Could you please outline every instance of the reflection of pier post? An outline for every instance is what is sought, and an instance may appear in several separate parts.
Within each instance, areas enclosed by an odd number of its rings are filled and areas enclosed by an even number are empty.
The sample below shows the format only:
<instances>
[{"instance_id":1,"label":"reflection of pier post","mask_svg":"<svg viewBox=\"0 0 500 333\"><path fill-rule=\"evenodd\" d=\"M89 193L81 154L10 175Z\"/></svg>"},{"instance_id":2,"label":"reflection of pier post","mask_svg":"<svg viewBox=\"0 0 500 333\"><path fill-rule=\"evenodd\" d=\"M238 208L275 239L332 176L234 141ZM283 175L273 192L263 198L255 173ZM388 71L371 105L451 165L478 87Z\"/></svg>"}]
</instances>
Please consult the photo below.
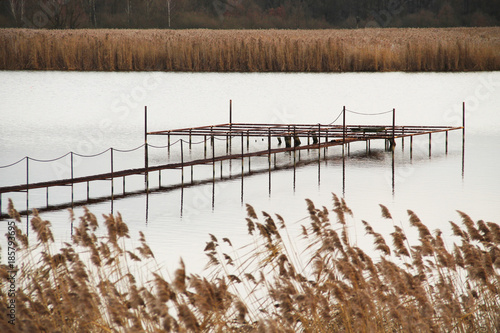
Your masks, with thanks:
<instances>
[{"instance_id":1,"label":"reflection of pier post","mask_svg":"<svg viewBox=\"0 0 500 333\"><path fill-rule=\"evenodd\" d=\"M242 131L241 134L241 204L243 204L243 200L244 178L244 135Z\"/></svg>"},{"instance_id":2,"label":"reflection of pier post","mask_svg":"<svg viewBox=\"0 0 500 333\"><path fill-rule=\"evenodd\" d=\"M271 194L271 130L269 127L268 132L268 161L269 187L269 197Z\"/></svg>"},{"instance_id":3,"label":"reflection of pier post","mask_svg":"<svg viewBox=\"0 0 500 333\"><path fill-rule=\"evenodd\" d=\"M345 180L346 176L345 169L345 159L343 156L342 161L342 191L344 197L345 195Z\"/></svg>"},{"instance_id":4,"label":"reflection of pier post","mask_svg":"<svg viewBox=\"0 0 500 333\"><path fill-rule=\"evenodd\" d=\"M465 133L466 115L465 102L463 102L462 107L463 119L462 128L462 179L464 179L465 159Z\"/></svg>"},{"instance_id":5,"label":"reflection of pier post","mask_svg":"<svg viewBox=\"0 0 500 333\"><path fill-rule=\"evenodd\" d=\"M392 150L392 193L393 197L395 193L395 152L396 151Z\"/></svg>"}]
</instances>

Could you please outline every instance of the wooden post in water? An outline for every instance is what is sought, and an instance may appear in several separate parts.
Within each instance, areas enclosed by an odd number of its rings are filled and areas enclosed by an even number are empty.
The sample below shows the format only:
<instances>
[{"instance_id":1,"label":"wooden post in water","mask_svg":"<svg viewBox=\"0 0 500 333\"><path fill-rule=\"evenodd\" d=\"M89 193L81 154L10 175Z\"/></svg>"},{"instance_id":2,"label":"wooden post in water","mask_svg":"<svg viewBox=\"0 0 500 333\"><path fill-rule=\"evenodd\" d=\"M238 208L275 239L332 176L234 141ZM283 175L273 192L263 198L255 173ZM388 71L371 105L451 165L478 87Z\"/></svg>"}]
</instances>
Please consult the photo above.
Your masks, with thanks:
<instances>
[{"instance_id":1,"label":"wooden post in water","mask_svg":"<svg viewBox=\"0 0 500 333\"><path fill-rule=\"evenodd\" d=\"M343 139L342 154L343 156L346 154L344 154L346 139L346 117L345 106L343 106Z\"/></svg>"},{"instance_id":2,"label":"wooden post in water","mask_svg":"<svg viewBox=\"0 0 500 333\"><path fill-rule=\"evenodd\" d=\"M391 147L393 151L395 148L395 117L396 117L395 112L395 108L393 108L393 114L392 131L392 138Z\"/></svg>"},{"instance_id":3,"label":"wooden post in water","mask_svg":"<svg viewBox=\"0 0 500 333\"><path fill-rule=\"evenodd\" d=\"M29 158L27 155L26 160L26 219L27 217L26 226L26 233L28 236L29 226Z\"/></svg>"},{"instance_id":4,"label":"wooden post in water","mask_svg":"<svg viewBox=\"0 0 500 333\"><path fill-rule=\"evenodd\" d=\"M87 200L88 202L90 197L89 194L89 189L90 185L89 187L89 181L87 181Z\"/></svg>"},{"instance_id":5,"label":"wooden post in water","mask_svg":"<svg viewBox=\"0 0 500 333\"><path fill-rule=\"evenodd\" d=\"M429 157L431 157L431 139L432 135L433 134L429 133Z\"/></svg>"},{"instance_id":6,"label":"wooden post in water","mask_svg":"<svg viewBox=\"0 0 500 333\"><path fill-rule=\"evenodd\" d=\"M70 155L70 164L71 172L70 170L71 176L71 181L72 179L71 188L71 200L72 206L73 208L74 196L74 187L73 183L74 173L74 159L73 152L71 152Z\"/></svg>"},{"instance_id":7,"label":"wooden post in water","mask_svg":"<svg viewBox=\"0 0 500 333\"><path fill-rule=\"evenodd\" d=\"M148 151L147 132L147 106L145 106L144 115L144 151L145 157L144 155L145 171L145 183L146 189L147 191L149 187L148 180L148 169L149 165L148 158Z\"/></svg>"},{"instance_id":8,"label":"wooden post in water","mask_svg":"<svg viewBox=\"0 0 500 333\"><path fill-rule=\"evenodd\" d=\"M293 162L294 170L295 172L296 162L296 146L295 142L296 134L296 129L294 125L293 130L293 136L294 140L293 147Z\"/></svg>"},{"instance_id":9,"label":"wooden post in water","mask_svg":"<svg viewBox=\"0 0 500 333\"><path fill-rule=\"evenodd\" d=\"M271 130L269 127L268 132L268 164L269 174L271 171Z\"/></svg>"},{"instance_id":10,"label":"wooden post in water","mask_svg":"<svg viewBox=\"0 0 500 333\"><path fill-rule=\"evenodd\" d=\"M213 173L213 182L215 182L215 172L216 174L215 167L215 146L213 138L213 134L211 137L212 147L212 157Z\"/></svg>"},{"instance_id":11,"label":"wooden post in water","mask_svg":"<svg viewBox=\"0 0 500 333\"><path fill-rule=\"evenodd\" d=\"M207 147L206 140L207 142L207 137L208 136L204 135L204 159L208 158L207 157Z\"/></svg>"},{"instance_id":12,"label":"wooden post in water","mask_svg":"<svg viewBox=\"0 0 500 333\"><path fill-rule=\"evenodd\" d=\"M168 153L168 157L170 157L170 148L171 144L170 144L171 142L170 137L170 133L167 134L167 139Z\"/></svg>"},{"instance_id":13,"label":"wooden post in water","mask_svg":"<svg viewBox=\"0 0 500 333\"><path fill-rule=\"evenodd\" d=\"M244 172L244 140L244 136L242 131L241 136L241 174L242 180L243 182Z\"/></svg>"},{"instance_id":14,"label":"wooden post in water","mask_svg":"<svg viewBox=\"0 0 500 333\"><path fill-rule=\"evenodd\" d=\"M49 187L46 187L46 206L48 209L49 205ZM1 204L1 199L0 201L0 206ZM1 215L1 211L0 213Z\"/></svg>"},{"instance_id":15,"label":"wooden post in water","mask_svg":"<svg viewBox=\"0 0 500 333\"><path fill-rule=\"evenodd\" d=\"M402 150L404 150L404 144L405 140L404 133L404 125L402 128L402 139L401 137L402 141Z\"/></svg>"},{"instance_id":16,"label":"wooden post in water","mask_svg":"<svg viewBox=\"0 0 500 333\"><path fill-rule=\"evenodd\" d=\"M127 177L123 176L123 194L125 194L126 190L126 185L125 178Z\"/></svg>"},{"instance_id":17,"label":"wooden post in water","mask_svg":"<svg viewBox=\"0 0 500 333\"><path fill-rule=\"evenodd\" d=\"M445 134L445 153L448 154L448 131L446 131Z\"/></svg>"},{"instance_id":18,"label":"wooden post in water","mask_svg":"<svg viewBox=\"0 0 500 333\"><path fill-rule=\"evenodd\" d=\"M180 143L181 159L181 186L185 185L184 184L184 167L183 160L184 162L183 153L183 139L180 139Z\"/></svg>"},{"instance_id":19,"label":"wooden post in water","mask_svg":"<svg viewBox=\"0 0 500 333\"><path fill-rule=\"evenodd\" d=\"M114 162L113 160L114 156L113 152L113 148L110 148L110 159L111 177L111 197L113 201L114 195Z\"/></svg>"},{"instance_id":20,"label":"wooden post in water","mask_svg":"<svg viewBox=\"0 0 500 333\"><path fill-rule=\"evenodd\" d=\"M410 138L410 159L412 159L413 143L413 135L411 135Z\"/></svg>"},{"instance_id":21,"label":"wooden post in water","mask_svg":"<svg viewBox=\"0 0 500 333\"><path fill-rule=\"evenodd\" d=\"M190 128L189 133L189 149L191 152L192 146L192 131Z\"/></svg>"}]
</instances>

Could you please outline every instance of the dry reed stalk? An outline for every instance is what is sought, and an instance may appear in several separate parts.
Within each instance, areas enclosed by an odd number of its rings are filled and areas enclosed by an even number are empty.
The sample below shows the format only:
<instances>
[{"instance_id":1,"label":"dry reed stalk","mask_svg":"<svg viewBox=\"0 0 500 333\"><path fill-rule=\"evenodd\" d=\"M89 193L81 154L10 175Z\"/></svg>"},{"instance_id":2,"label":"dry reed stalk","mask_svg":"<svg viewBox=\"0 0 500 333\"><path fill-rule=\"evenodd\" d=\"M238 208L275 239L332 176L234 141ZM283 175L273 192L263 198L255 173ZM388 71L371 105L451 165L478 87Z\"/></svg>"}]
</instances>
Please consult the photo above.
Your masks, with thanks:
<instances>
[{"instance_id":1,"label":"dry reed stalk","mask_svg":"<svg viewBox=\"0 0 500 333\"><path fill-rule=\"evenodd\" d=\"M129 236L127 227L120 215L104 217L107 234L98 237L99 220L86 209L79 220L72 242L55 252L50 224L35 213L31 223L37 243L29 244L24 234L17 228L18 250L23 266L19 273L17 295L16 331L126 332L130 331L203 332L329 332L333 331L354 332L451 332L500 331L500 270L499 225L492 222L475 221L460 211L465 230L452 223L453 234L459 237L460 245L453 244L453 254L449 253L438 229L433 236L414 212L408 210L410 223L419 233L419 246L405 246L406 236L402 228L394 226L393 247L367 222L363 221L366 232L375 237L374 248L383 251L379 257L371 256L352 244L346 229L354 215L343 199L333 195L333 209L317 208L311 200L306 201L311 224L302 227L304 239L290 238L284 220L266 213L257 214L252 206L247 205L249 233L253 240L250 245L236 250L230 240L211 235L205 251L209 259L210 273L205 277L187 274L183 261L170 282L165 280L156 266L153 254L141 232L139 240L142 245L134 251L125 249L124 240ZM1 311L7 311L7 290L5 282L0 289ZM4 316L0 321L0 331L14 332ZM4 282L8 280L7 266L0 265L0 279ZM382 217L393 220L389 210L382 205ZM14 220L20 218L10 202L9 211ZM138 273L145 268L152 273L146 279ZM331 214L336 215L336 223L330 222Z\"/></svg>"}]
</instances>

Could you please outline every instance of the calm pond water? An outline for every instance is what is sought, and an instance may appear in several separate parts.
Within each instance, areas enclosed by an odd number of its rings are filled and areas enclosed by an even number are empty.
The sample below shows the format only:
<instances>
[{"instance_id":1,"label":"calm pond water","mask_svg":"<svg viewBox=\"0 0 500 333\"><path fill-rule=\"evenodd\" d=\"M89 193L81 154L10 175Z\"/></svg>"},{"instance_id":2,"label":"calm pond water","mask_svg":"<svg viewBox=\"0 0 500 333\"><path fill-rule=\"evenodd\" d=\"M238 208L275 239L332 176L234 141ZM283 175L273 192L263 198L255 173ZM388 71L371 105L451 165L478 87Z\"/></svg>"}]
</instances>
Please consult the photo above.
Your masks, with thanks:
<instances>
[{"instance_id":1,"label":"calm pond water","mask_svg":"<svg viewBox=\"0 0 500 333\"><path fill-rule=\"evenodd\" d=\"M379 204L387 205L397 223L401 221L409 233L406 209L413 209L431 229L443 229L445 237L451 235L447 221L459 222L458 209L468 213L473 219L500 222L500 109L500 73L421 73L266 74L4 72L0 72L0 166L7 165L28 156L41 160L54 159L71 151L84 155L96 154L110 147L126 150L142 145L144 106L148 106L148 129L152 131L224 123L228 122L229 99L233 99L233 121L252 123L330 123L338 116L344 105L350 110L366 113L378 113L396 108L396 124L401 125L443 125L462 126L462 100L467 104L467 124L465 152L462 156L462 131L450 132L448 153L445 149L444 133L432 135L432 154L429 158L428 136L415 137L411 159L408 138L403 146L399 139L392 165L392 153L384 151L383 142L371 144L371 153L367 155L364 142L351 145L351 154L343 161L340 147L328 148L327 157L317 164L317 151L302 151L297 169L289 168L292 157L285 154L277 155L279 170L252 174L242 180L238 177L170 190L153 192L87 205L96 216L119 211L130 227L132 239L137 240L139 231L143 231L160 264L172 272L182 255L189 272L200 272L205 262L203 251L209 232L220 238L227 237L237 246L247 245L245 203L251 203L256 210L281 214L289 224L292 235L299 235L299 225L307 223L305 198L312 199L318 206L332 207L331 192L344 197L355 214L349 224L359 243L371 249L372 239L364 235L361 220L368 220L378 232L389 234L393 224L381 219ZM30 160L30 182L69 177L69 156L55 162L47 163ZM75 158L75 176L109 171L109 152L94 158ZM71 236L68 210L42 213L42 218L52 221L57 243L67 241ZM25 161L0 170L0 187L26 182ZM130 153L115 152L116 169L144 166L143 150ZM347 113L347 124L391 124L392 115L366 116ZM8 196L20 211L26 208L26 193L10 193L2 196L2 212L6 211ZM70 188L50 189L50 204L66 202L70 199ZM169 158L165 148L150 148L150 164L166 163ZM32 190L29 199L30 207L44 207L46 190ZM91 197L110 194L110 182L91 183ZM162 172L162 186L180 183L180 170ZM194 180L211 179L212 166L194 167ZM142 176L127 177L127 190L141 189L145 184ZM242 164L234 161L223 165L223 176L238 174ZM251 171L266 170L267 158L254 158ZM86 185L76 185L75 201L86 198ZM166 137L152 137L148 143L159 146L166 145ZM200 144L189 153L194 158L204 155ZM179 158L178 146L173 146L170 157L172 161ZM151 188L158 187L158 173L152 173ZM0 220L0 234L6 234L7 222ZM252 140L251 144L255 149L267 143ZM119 180L114 185L117 195L123 190ZM224 152L224 143L215 142L219 153ZM185 182L190 184L190 170L185 170ZM75 211L78 217L83 211L79 206ZM5 252L5 239L0 243Z\"/></svg>"}]
</instances>

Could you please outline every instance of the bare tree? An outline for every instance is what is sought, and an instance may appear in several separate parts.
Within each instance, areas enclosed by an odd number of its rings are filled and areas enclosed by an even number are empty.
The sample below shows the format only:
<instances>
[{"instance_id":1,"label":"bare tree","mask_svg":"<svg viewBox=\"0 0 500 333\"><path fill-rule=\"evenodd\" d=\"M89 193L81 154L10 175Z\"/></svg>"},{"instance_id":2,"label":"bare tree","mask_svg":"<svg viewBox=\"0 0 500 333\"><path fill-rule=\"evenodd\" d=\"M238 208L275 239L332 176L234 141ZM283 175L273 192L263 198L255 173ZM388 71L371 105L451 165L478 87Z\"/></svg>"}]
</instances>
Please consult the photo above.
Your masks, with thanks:
<instances>
[{"instance_id":1,"label":"bare tree","mask_svg":"<svg viewBox=\"0 0 500 333\"><path fill-rule=\"evenodd\" d=\"M95 28L97 27L97 23L96 6L96 1L94 0L82 0L82 5L89 19L91 25ZM70 0L73 1L75 0Z\"/></svg>"},{"instance_id":2,"label":"bare tree","mask_svg":"<svg viewBox=\"0 0 500 333\"><path fill-rule=\"evenodd\" d=\"M25 0L9 0L10 10L13 17L17 26L20 26L25 14Z\"/></svg>"}]
</instances>

